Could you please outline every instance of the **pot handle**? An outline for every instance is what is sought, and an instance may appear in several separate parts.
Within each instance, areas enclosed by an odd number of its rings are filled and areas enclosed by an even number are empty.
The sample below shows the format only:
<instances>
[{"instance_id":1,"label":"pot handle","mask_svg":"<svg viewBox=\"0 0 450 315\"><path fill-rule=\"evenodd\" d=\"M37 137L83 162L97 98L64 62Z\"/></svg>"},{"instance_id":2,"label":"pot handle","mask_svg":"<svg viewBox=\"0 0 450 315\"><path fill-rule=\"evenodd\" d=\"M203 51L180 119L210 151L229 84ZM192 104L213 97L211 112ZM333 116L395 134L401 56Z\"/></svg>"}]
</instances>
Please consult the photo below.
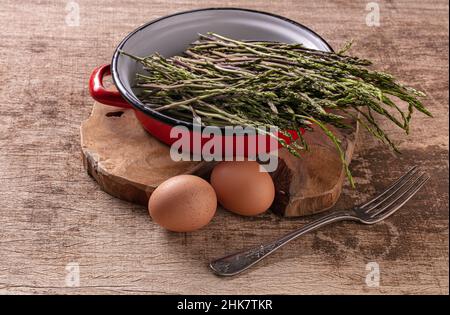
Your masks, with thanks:
<instances>
[{"instance_id":1,"label":"pot handle","mask_svg":"<svg viewBox=\"0 0 450 315\"><path fill-rule=\"evenodd\" d=\"M118 91L108 90L104 87L103 83L103 79L105 75L110 75L111 72L109 63L98 67L94 69L90 77L89 82L89 91L93 99L103 104L110 105L123 108L133 108L129 103L125 101Z\"/></svg>"}]
</instances>

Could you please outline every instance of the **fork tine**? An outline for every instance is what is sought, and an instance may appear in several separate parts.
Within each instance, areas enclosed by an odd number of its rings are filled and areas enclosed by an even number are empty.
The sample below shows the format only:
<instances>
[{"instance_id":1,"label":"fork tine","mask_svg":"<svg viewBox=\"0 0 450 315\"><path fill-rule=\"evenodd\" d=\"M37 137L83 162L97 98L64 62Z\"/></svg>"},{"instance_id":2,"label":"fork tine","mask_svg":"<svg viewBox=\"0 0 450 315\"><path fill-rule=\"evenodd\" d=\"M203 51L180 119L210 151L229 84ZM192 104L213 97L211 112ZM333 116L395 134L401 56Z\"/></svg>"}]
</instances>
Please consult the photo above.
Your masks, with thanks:
<instances>
[{"instance_id":1,"label":"fork tine","mask_svg":"<svg viewBox=\"0 0 450 315\"><path fill-rule=\"evenodd\" d=\"M428 181L430 177L426 173L422 173L420 177L415 180L411 185L396 198L388 204L370 215L371 218L374 218L378 216L384 216L382 217L388 216L393 213L401 207L419 191L424 184ZM400 205L396 202L400 200ZM405 196L404 200L401 199Z\"/></svg>"},{"instance_id":2,"label":"fork tine","mask_svg":"<svg viewBox=\"0 0 450 315\"><path fill-rule=\"evenodd\" d=\"M381 198L382 197L398 184L411 174L411 173L415 172L418 168L417 166L413 166L409 171L399 178L392 184L382 193L376 197L364 204L359 206L360 209L362 209L371 203Z\"/></svg>"},{"instance_id":3,"label":"fork tine","mask_svg":"<svg viewBox=\"0 0 450 315\"><path fill-rule=\"evenodd\" d=\"M381 194L366 204L362 209L364 212L368 213L370 212L396 193L407 184L412 181L416 179L419 173L419 169L416 167L403 176ZM378 202L373 205L373 203L378 200ZM370 205L370 208L365 208Z\"/></svg>"}]
</instances>

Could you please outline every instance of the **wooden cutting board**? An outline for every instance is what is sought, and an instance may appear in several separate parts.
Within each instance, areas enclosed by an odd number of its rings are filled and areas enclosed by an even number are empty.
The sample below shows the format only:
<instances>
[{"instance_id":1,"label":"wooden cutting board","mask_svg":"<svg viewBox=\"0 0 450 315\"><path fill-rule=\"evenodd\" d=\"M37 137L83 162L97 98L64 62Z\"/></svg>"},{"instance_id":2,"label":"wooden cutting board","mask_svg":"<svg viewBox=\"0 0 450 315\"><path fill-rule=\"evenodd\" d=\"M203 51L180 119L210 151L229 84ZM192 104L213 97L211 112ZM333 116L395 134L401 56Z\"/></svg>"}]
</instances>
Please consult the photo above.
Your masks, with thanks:
<instances>
[{"instance_id":1,"label":"wooden cutting board","mask_svg":"<svg viewBox=\"0 0 450 315\"><path fill-rule=\"evenodd\" d=\"M132 110L108 106L94 103L91 115L81 126L81 146L84 167L104 191L118 198L139 204L146 205L153 190L163 181L173 176L181 174L195 174L208 179L209 175L214 163L186 161L174 162L169 155L169 147L155 139L141 127ZM334 205L339 197L345 176L341 162L334 146L321 131L306 133L306 139L310 145L310 151L303 153L301 158L296 158L284 149L279 151L279 162L277 170L271 174L275 184L276 196L271 210L283 216L293 217L317 213L328 209ZM351 159L359 127L355 125L355 130L344 133L335 130L341 141L348 163Z\"/></svg>"}]
</instances>

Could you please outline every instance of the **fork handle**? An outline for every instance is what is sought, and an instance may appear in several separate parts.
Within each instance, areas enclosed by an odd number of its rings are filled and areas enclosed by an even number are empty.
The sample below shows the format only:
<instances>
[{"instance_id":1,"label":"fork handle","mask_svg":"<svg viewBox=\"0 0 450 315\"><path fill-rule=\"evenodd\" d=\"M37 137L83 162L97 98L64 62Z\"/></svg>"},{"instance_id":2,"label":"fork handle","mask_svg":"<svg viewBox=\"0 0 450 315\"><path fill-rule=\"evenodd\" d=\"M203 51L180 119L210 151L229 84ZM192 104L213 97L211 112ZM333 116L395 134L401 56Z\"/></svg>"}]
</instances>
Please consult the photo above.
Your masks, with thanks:
<instances>
[{"instance_id":1,"label":"fork handle","mask_svg":"<svg viewBox=\"0 0 450 315\"><path fill-rule=\"evenodd\" d=\"M213 261L210 264L211 269L218 275L223 276L232 276L238 274L247 269L286 244L304 234L315 230L319 228L337 221L350 220L355 218L347 211L337 211L324 215L316 220L272 242L265 245L261 245L253 248L226 256Z\"/></svg>"}]
</instances>

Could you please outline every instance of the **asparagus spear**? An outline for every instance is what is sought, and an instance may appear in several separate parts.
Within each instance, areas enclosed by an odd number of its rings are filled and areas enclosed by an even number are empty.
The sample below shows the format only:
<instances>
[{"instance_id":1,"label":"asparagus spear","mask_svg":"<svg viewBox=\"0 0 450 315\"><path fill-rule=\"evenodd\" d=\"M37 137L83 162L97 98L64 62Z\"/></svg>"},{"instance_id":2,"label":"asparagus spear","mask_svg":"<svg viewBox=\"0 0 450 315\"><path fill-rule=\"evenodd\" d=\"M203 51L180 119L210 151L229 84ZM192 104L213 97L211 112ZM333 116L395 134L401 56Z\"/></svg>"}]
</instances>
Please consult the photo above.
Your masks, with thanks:
<instances>
[{"instance_id":1,"label":"asparagus spear","mask_svg":"<svg viewBox=\"0 0 450 315\"><path fill-rule=\"evenodd\" d=\"M141 102L154 109L181 119L200 117L205 124L222 126L227 124L256 126L276 126L280 130L309 130L316 124L331 140L336 146L351 184L354 184L338 139L326 125L333 125L339 128L350 128L345 122L349 116L357 120L374 136L398 151L395 145L378 123L376 116L384 116L407 133L414 109L431 116L420 100L424 93L398 83L392 75L369 69L371 61L344 54L352 45L348 45L338 53L313 50L298 44L289 44L273 42L250 42L237 40L213 33L199 34L199 39L190 45L183 55L167 58L157 54L140 57L121 52L143 65L146 73L136 75L136 87L140 89ZM274 137L295 156L307 148L305 141L287 143L278 136ZM409 106L405 112L398 106L395 99L406 102Z\"/></svg>"}]
</instances>

